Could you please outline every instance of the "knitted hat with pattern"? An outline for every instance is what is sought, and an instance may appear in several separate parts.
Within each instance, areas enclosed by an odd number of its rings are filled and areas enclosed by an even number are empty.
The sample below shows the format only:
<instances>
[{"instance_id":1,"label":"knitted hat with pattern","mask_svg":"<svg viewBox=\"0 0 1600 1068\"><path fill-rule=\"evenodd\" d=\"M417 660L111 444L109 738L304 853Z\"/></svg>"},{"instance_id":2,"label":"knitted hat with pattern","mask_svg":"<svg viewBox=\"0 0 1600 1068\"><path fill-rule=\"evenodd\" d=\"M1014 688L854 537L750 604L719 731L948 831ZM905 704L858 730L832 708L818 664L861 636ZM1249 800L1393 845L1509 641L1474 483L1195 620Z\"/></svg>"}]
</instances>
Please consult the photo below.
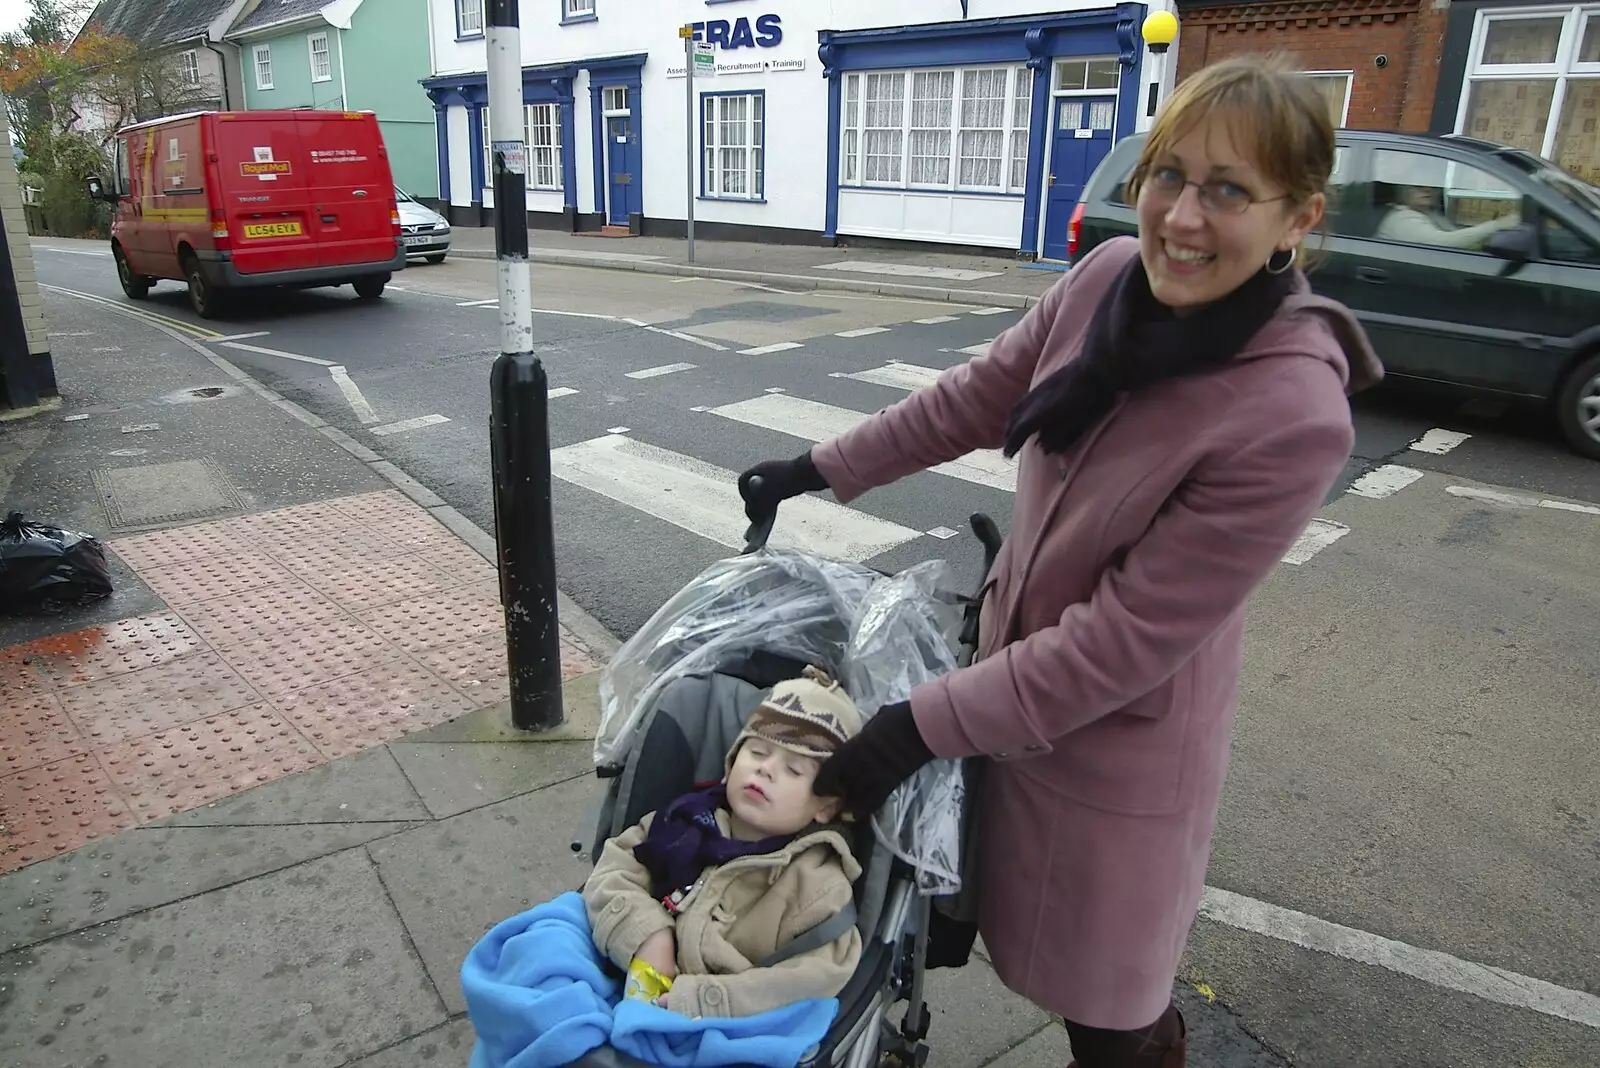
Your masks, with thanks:
<instances>
[{"instance_id":1,"label":"knitted hat with pattern","mask_svg":"<svg viewBox=\"0 0 1600 1068\"><path fill-rule=\"evenodd\" d=\"M862 718L854 703L840 685L819 668L807 666L800 678L779 682L767 698L752 712L744 728L728 752L724 767L729 771L742 744L751 737L756 737L801 755L823 760L862 729Z\"/></svg>"}]
</instances>

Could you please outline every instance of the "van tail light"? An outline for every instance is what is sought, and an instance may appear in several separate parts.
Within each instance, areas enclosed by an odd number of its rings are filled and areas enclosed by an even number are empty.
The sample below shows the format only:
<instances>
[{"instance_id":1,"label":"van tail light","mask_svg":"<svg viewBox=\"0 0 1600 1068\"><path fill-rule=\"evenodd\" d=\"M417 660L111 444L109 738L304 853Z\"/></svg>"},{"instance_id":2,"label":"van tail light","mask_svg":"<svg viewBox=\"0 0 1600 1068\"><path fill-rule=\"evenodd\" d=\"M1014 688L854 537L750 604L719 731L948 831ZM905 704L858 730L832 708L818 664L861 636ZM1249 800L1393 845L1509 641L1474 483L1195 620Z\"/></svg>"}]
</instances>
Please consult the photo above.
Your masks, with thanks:
<instances>
[{"instance_id":1,"label":"van tail light","mask_svg":"<svg viewBox=\"0 0 1600 1068\"><path fill-rule=\"evenodd\" d=\"M397 209L391 209L391 224L395 233L398 234L401 232L401 218Z\"/></svg>"},{"instance_id":2,"label":"van tail light","mask_svg":"<svg viewBox=\"0 0 1600 1068\"><path fill-rule=\"evenodd\" d=\"M1082 224L1086 209L1086 202L1080 201L1075 207L1070 217L1068 226L1067 249L1069 258L1076 256L1080 241Z\"/></svg>"},{"instance_id":3,"label":"van tail light","mask_svg":"<svg viewBox=\"0 0 1600 1068\"><path fill-rule=\"evenodd\" d=\"M212 212L211 223L211 231L213 240L219 250L227 248L231 245L231 237L226 218L222 212Z\"/></svg>"}]
</instances>

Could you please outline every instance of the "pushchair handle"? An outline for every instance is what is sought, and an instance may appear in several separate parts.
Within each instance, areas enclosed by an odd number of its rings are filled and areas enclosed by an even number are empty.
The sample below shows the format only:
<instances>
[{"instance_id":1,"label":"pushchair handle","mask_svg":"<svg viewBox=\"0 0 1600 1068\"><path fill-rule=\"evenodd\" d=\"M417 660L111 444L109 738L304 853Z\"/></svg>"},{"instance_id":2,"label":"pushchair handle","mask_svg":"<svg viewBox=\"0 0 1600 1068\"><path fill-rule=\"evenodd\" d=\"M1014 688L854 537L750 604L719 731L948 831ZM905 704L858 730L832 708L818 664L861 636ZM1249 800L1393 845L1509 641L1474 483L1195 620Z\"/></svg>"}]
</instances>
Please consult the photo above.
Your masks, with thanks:
<instances>
[{"instance_id":1,"label":"pushchair handle","mask_svg":"<svg viewBox=\"0 0 1600 1068\"><path fill-rule=\"evenodd\" d=\"M765 547L774 527L778 511L775 506L766 516L752 523L745 533L746 546L742 552L746 555L754 553ZM765 481L760 475L753 475L748 479L747 488L752 492L759 491Z\"/></svg>"}]
</instances>

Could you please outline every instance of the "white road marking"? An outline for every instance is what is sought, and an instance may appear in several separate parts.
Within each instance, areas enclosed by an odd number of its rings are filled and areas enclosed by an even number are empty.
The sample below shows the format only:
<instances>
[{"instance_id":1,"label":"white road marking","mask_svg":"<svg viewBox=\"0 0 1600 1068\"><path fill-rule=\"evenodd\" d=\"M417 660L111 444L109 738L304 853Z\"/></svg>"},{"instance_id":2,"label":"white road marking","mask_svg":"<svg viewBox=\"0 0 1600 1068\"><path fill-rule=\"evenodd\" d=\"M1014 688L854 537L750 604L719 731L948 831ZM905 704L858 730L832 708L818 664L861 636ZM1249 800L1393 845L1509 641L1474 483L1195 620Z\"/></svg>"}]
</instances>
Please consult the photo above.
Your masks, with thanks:
<instances>
[{"instance_id":1,"label":"white road marking","mask_svg":"<svg viewBox=\"0 0 1600 1068\"><path fill-rule=\"evenodd\" d=\"M845 331L836 333L835 336L841 338L856 338L889 332L889 328L883 327L869 327Z\"/></svg>"},{"instance_id":2,"label":"white road marking","mask_svg":"<svg viewBox=\"0 0 1600 1068\"><path fill-rule=\"evenodd\" d=\"M625 426L618 426L616 427L608 428L606 432L607 434L616 435L628 434L632 428Z\"/></svg>"},{"instance_id":3,"label":"white road marking","mask_svg":"<svg viewBox=\"0 0 1600 1068\"><path fill-rule=\"evenodd\" d=\"M449 418L439 414L431 414L369 429L371 433L378 436L387 436L442 423L449 422Z\"/></svg>"},{"instance_id":4,"label":"white road marking","mask_svg":"<svg viewBox=\"0 0 1600 1068\"><path fill-rule=\"evenodd\" d=\"M977 316L987 316L1019 311L1019 309L1000 307L988 307L972 310L969 314Z\"/></svg>"},{"instance_id":5,"label":"white road marking","mask_svg":"<svg viewBox=\"0 0 1600 1068\"><path fill-rule=\"evenodd\" d=\"M971 281L1000 276L1003 272L992 272L953 268L867 261L851 261L847 260L829 264L817 265L814 270L852 272L895 276L933 278L948 280Z\"/></svg>"},{"instance_id":6,"label":"white road marking","mask_svg":"<svg viewBox=\"0 0 1600 1068\"><path fill-rule=\"evenodd\" d=\"M958 317L954 316L936 316L934 317L912 320L916 323L923 325L937 325L950 322L958 321Z\"/></svg>"},{"instance_id":7,"label":"white road marking","mask_svg":"<svg viewBox=\"0 0 1600 1068\"><path fill-rule=\"evenodd\" d=\"M1384 465L1362 476L1351 485L1348 491L1351 494L1372 499L1383 499L1388 497L1423 477L1423 472L1397 465Z\"/></svg>"},{"instance_id":8,"label":"white road marking","mask_svg":"<svg viewBox=\"0 0 1600 1068\"><path fill-rule=\"evenodd\" d=\"M893 362L883 366L852 373L839 373L839 377L910 391L919 390L935 383L943 371L939 369L904 363Z\"/></svg>"},{"instance_id":9,"label":"white road marking","mask_svg":"<svg viewBox=\"0 0 1600 1068\"><path fill-rule=\"evenodd\" d=\"M867 414L788 395L770 393L765 396L712 408L712 414L814 442L825 441L849 430L867 418ZM1013 493L1016 486L1016 464L994 451L977 451L959 459L935 466L931 470L947 476Z\"/></svg>"},{"instance_id":10,"label":"white road marking","mask_svg":"<svg viewBox=\"0 0 1600 1068\"><path fill-rule=\"evenodd\" d=\"M1350 532L1350 528L1343 523L1317 518L1312 520L1306 529L1283 558L1283 563L1291 565L1299 565L1303 564Z\"/></svg>"},{"instance_id":11,"label":"white road marking","mask_svg":"<svg viewBox=\"0 0 1600 1068\"><path fill-rule=\"evenodd\" d=\"M769 394L777 394L786 393L787 389L784 387L768 387L762 391Z\"/></svg>"},{"instance_id":12,"label":"white road marking","mask_svg":"<svg viewBox=\"0 0 1600 1068\"><path fill-rule=\"evenodd\" d=\"M957 537L960 532L952 528L942 526L931 529L925 533L940 540L948 540Z\"/></svg>"},{"instance_id":13,"label":"white road marking","mask_svg":"<svg viewBox=\"0 0 1600 1068\"><path fill-rule=\"evenodd\" d=\"M647 326L646 322L629 317L623 317L621 321L633 326L642 328Z\"/></svg>"},{"instance_id":14,"label":"white road marking","mask_svg":"<svg viewBox=\"0 0 1600 1068\"><path fill-rule=\"evenodd\" d=\"M1418 979L1430 985L1600 1029L1600 997L1495 967L1481 964L1323 920L1307 914L1208 886L1204 892L1199 913L1207 919L1347 960L1378 967Z\"/></svg>"},{"instance_id":15,"label":"white road marking","mask_svg":"<svg viewBox=\"0 0 1600 1068\"><path fill-rule=\"evenodd\" d=\"M329 370L333 380L342 393L360 421L365 425L377 422L378 418L355 383L342 365L332 365Z\"/></svg>"},{"instance_id":16,"label":"white road marking","mask_svg":"<svg viewBox=\"0 0 1600 1068\"><path fill-rule=\"evenodd\" d=\"M75 414L64 417L62 421L67 422L84 421L91 417L87 414Z\"/></svg>"},{"instance_id":17,"label":"white road marking","mask_svg":"<svg viewBox=\"0 0 1600 1068\"><path fill-rule=\"evenodd\" d=\"M665 375L687 370L696 369L697 365L690 363L673 363L675 364L662 365L628 373L624 376L634 379L646 379Z\"/></svg>"},{"instance_id":18,"label":"white road marking","mask_svg":"<svg viewBox=\"0 0 1600 1068\"><path fill-rule=\"evenodd\" d=\"M97 257L105 258L111 256L110 251L100 251L68 249L34 243L33 247L55 253Z\"/></svg>"},{"instance_id":19,"label":"white road marking","mask_svg":"<svg viewBox=\"0 0 1600 1068\"><path fill-rule=\"evenodd\" d=\"M1438 428L1429 430L1420 438L1410 444L1410 450L1442 455L1449 452L1469 439L1471 435Z\"/></svg>"},{"instance_id":20,"label":"white road marking","mask_svg":"<svg viewBox=\"0 0 1600 1068\"><path fill-rule=\"evenodd\" d=\"M714 351L728 351L728 347L715 342L686 333L665 328L645 325L644 329L698 345Z\"/></svg>"},{"instance_id":21,"label":"white road marking","mask_svg":"<svg viewBox=\"0 0 1600 1068\"><path fill-rule=\"evenodd\" d=\"M532 308L530 313L566 317L570 317L606 321L617 321L618 317L610 315L595 313L588 313L564 310Z\"/></svg>"},{"instance_id":22,"label":"white road marking","mask_svg":"<svg viewBox=\"0 0 1600 1068\"><path fill-rule=\"evenodd\" d=\"M785 351L803 347L801 343L787 342L782 342L739 351L739 355L752 356L763 355Z\"/></svg>"},{"instance_id":23,"label":"white road marking","mask_svg":"<svg viewBox=\"0 0 1600 1068\"><path fill-rule=\"evenodd\" d=\"M548 389L547 399L554 399L576 394L580 391L576 389L567 387L557 387Z\"/></svg>"},{"instance_id":24,"label":"white road marking","mask_svg":"<svg viewBox=\"0 0 1600 1068\"><path fill-rule=\"evenodd\" d=\"M1449 486L1445 492L1458 497L1480 500L1511 507L1528 508L1536 507L1585 514L1600 515L1600 506L1560 501L1473 487Z\"/></svg>"},{"instance_id":25,"label":"white road marking","mask_svg":"<svg viewBox=\"0 0 1600 1068\"><path fill-rule=\"evenodd\" d=\"M456 307L482 307L494 305L498 305L498 298L487 299L457 302Z\"/></svg>"},{"instance_id":26,"label":"white road marking","mask_svg":"<svg viewBox=\"0 0 1600 1068\"><path fill-rule=\"evenodd\" d=\"M271 331L255 331L231 335L211 339L212 342L217 343L246 340L270 335Z\"/></svg>"},{"instance_id":27,"label":"white road marking","mask_svg":"<svg viewBox=\"0 0 1600 1068\"><path fill-rule=\"evenodd\" d=\"M326 367L333 367L337 365L332 361L296 354L274 349L233 342L223 341L218 344L232 349L283 358L295 361Z\"/></svg>"},{"instance_id":28,"label":"white road marking","mask_svg":"<svg viewBox=\"0 0 1600 1068\"><path fill-rule=\"evenodd\" d=\"M684 284L702 281L706 279L694 276L670 280L669 284Z\"/></svg>"},{"instance_id":29,"label":"white road marking","mask_svg":"<svg viewBox=\"0 0 1600 1068\"><path fill-rule=\"evenodd\" d=\"M553 475L728 548L742 549L748 525L737 486L737 474L689 457L613 434L551 451ZM788 502L770 544L855 562L866 560L920 536L919 532L816 497L806 496Z\"/></svg>"},{"instance_id":30,"label":"white road marking","mask_svg":"<svg viewBox=\"0 0 1600 1068\"><path fill-rule=\"evenodd\" d=\"M386 285L386 291L403 292L410 292L410 289L406 287L397 286L390 283Z\"/></svg>"}]
</instances>

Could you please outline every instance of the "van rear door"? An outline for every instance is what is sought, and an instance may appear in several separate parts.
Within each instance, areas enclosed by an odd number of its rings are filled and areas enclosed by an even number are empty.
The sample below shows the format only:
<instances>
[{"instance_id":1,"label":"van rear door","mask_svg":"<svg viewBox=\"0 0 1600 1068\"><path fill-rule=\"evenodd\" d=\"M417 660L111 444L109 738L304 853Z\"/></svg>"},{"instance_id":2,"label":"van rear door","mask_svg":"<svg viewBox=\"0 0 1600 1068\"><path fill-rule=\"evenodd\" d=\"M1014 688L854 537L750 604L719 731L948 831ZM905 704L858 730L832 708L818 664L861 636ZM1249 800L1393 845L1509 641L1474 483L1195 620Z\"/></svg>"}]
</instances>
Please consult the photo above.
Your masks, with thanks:
<instances>
[{"instance_id":1,"label":"van rear door","mask_svg":"<svg viewBox=\"0 0 1600 1068\"><path fill-rule=\"evenodd\" d=\"M227 112L215 118L218 181L218 206L225 214L232 243L234 264L242 275L319 267L314 205L309 189L309 163L297 123L292 116Z\"/></svg>"},{"instance_id":2,"label":"van rear door","mask_svg":"<svg viewBox=\"0 0 1600 1068\"><path fill-rule=\"evenodd\" d=\"M310 164L310 192L317 209L316 222L323 267L391 262L396 252L395 193L391 171L376 117L368 113L342 113L307 111L297 113L297 124Z\"/></svg>"}]
</instances>

